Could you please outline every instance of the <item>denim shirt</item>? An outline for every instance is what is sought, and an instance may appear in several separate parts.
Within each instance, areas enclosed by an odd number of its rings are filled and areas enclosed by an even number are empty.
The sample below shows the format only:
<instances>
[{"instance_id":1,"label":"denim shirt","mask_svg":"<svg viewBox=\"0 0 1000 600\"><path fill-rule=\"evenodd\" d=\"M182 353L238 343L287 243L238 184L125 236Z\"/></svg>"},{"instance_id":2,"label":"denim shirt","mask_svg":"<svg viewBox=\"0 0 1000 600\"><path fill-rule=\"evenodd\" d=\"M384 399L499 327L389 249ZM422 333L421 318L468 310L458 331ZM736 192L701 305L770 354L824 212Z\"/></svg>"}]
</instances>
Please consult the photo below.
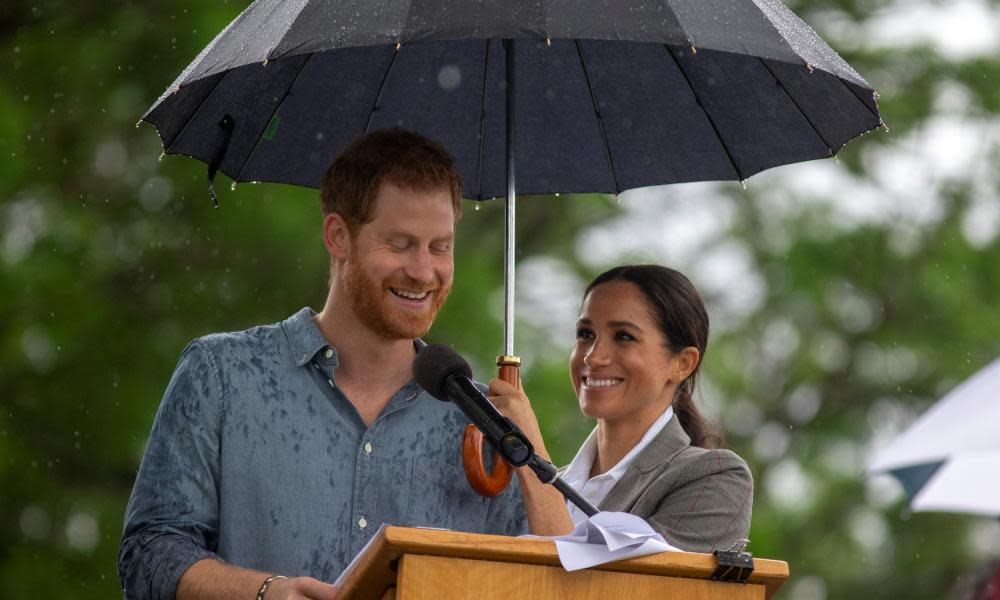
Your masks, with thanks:
<instances>
[{"instance_id":1,"label":"denim shirt","mask_svg":"<svg viewBox=\"0 0 1000 600\"><path fill-rule=\"evenodd\" d=\"M314 312L306 307L283 322L236 333L211 335L193 341L183 352L158 410L127 509L117 568L126 598L173 598L179 578L196 560L215 557L235 565L291 576L305 575L332 582L383 523L510 535L527 532L525 513L516 481L500 496L485 499L476 494L465 479L461 458L461 433L468 421L455 405L436 400L411 381L396 393L369 428L336 384L337 355L313 321Z\"/></svg>"}]
</instances>

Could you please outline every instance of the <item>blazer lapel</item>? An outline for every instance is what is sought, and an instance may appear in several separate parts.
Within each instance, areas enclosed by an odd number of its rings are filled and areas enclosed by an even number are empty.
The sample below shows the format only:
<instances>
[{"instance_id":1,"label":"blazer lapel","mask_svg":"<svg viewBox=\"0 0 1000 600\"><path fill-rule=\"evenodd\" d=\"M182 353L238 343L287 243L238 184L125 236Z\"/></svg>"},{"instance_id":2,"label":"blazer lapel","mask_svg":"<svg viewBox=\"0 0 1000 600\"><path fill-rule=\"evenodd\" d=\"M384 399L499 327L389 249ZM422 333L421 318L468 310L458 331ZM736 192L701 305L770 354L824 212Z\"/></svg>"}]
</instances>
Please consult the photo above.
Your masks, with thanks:
<instances>
[{"instance_id":1,"label":"blazer lapel","mask_svg":"<svg viewBox=\"0 0 1000 600\"><path fill-rule=\"evenodd\" d=\"M663 429L636 457L625 473L600 504L598 508L605 511L628 512L635 504L643 492L668 466L673 457L690 445L690 438L684 431L675 414Z\"/></svg>"}]
</instances>

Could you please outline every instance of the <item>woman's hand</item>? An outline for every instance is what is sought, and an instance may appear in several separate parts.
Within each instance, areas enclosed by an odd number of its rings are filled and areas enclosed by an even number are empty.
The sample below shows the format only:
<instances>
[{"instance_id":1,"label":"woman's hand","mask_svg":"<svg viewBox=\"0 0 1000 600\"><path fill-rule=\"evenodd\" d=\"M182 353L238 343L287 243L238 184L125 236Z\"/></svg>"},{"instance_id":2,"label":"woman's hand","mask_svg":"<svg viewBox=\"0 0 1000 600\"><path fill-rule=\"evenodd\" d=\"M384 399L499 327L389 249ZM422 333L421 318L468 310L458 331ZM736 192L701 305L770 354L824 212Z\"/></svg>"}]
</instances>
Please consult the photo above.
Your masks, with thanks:
<instances>
[{"instance_id":1,"label":"woman's hand","mask_svg":"<svg viewBox=\"0 0 1000 600\"><path fill-rule=\"evenodd\" d=\"M537 535L563 535L571 532L573 527L565 501L560 492L553 487L542 483L529 467L523 466L515 470L519 480L531 531ZM536 454L547 461L551 461L543 441L538 423L529 399L520 388L500 379L493 379L489 385L489 399L503 415L511 419L520 428L530 441Z\"/></svg>"},{"instance_id":2,"label":"woman's hand","mask_svg":"<svg viewBox=\"0 0 1000 600\"><path fill-rule=\"evenodd\" d=\"M511 419L523 432L528 438L537 454L544 459L550 460L544 445L537 419L534 413L529 399L521 389L499 378L495 378L489 382L488 398L503 415Z\"/></svg>"}]
</instances>

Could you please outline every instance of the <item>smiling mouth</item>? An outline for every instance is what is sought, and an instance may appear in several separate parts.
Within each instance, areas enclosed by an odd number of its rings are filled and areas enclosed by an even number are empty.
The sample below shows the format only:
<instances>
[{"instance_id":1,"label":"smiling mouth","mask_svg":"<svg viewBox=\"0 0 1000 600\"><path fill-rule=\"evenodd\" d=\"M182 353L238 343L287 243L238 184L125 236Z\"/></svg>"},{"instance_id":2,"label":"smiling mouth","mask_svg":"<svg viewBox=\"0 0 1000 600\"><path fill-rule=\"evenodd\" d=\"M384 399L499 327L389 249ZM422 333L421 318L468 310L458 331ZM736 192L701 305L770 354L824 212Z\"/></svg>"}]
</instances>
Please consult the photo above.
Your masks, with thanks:
<instances>
[{"instance_id":1,"label":"smiling mouth","mask_svg":"<svg viewBox=\"0 0 1000 600\"><path fill-rule=\"evenodd\" d=\"M410 301L422 301L429 297L431 293L430 291L417 292L396 288L389 288L390 292L399 298Z\"/></svg>"},{"instance_id":2,"label":"smiling mouth","mask_svg":"<svg viewBox=\"0 0 1000 600\"><path fill-rule=\"evenodd\" d=\"M582 377L582 382L585 387L592 388L609 388L618 385L625 380L621 378L595 378L587 376Z\"/></svg>"}]
</instances>

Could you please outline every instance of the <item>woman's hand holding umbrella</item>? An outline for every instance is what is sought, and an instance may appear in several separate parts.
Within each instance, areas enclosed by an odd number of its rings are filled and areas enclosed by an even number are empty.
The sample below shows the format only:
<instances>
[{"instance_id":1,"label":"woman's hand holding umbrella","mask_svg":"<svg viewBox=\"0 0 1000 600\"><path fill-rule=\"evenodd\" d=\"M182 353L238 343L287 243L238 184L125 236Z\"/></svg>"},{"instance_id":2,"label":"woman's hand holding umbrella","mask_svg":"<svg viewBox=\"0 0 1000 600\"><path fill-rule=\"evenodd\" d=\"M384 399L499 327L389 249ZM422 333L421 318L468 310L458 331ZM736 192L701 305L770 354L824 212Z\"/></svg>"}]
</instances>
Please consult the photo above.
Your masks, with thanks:
<instances>
[{"instance_id":1,"label":"woman's hand holding umbrella","mask_svg":"<svg viewBox=\"0 0 1000 600\"><path fill-rule=\"evenodd\" d=\"M566 500L556 488L543 483L531 471L529 467L521 467L516 470L525 504L531 532L537 535L561 535L570 533L573 529L573 524L566 506ZM551 461L543 440L540 429L529 399L521 389L497 377L489 383L489 399L503 415L513 420L530 441L537 455L547 461Z\"/></svg>"}]
</instances>

